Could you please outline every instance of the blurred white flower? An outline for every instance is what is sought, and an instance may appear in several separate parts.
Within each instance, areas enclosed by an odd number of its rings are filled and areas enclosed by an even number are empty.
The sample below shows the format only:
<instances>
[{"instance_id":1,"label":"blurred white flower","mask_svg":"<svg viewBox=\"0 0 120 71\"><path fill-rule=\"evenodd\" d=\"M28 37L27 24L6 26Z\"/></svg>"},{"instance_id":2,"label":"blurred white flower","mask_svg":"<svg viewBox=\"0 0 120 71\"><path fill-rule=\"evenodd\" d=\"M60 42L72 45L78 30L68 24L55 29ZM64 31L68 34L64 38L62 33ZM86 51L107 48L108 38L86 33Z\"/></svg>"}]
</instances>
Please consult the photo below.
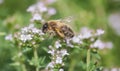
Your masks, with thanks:
<instances>
[{"instance_id":1,"label":"blurred white flower","mask_svg":"<svg viewBox=\"0 0 120 71\"><path fill-rule=\"evenodd\" d=\"M111 48L113 47L113 43L111 42L106 42L105 44L106 48L112 49Z\"/></svg>"},{"instance_id":2,"label":"blurred white flower","mask_svg":"<svg viewBox=\"0 0 120 71\"><path fill-rule=\"evenodd\" d=\"M60 44L60 40L58 40L55 42L55 45L57 45L56 47L53 47L51 45L49 47L50 50L48 51L49 54L51 54L51 61L52 61L52 63L54 63L53 65L54 65L54 67L59 64L60 66L64 66L63 59L65 55L69 55L69 54L66 49L61 49L61 50L58 49L59 47L62 47L62 45ZM56 48L56 47L58 47ZM50 63L51 63L51 62ZM51 70L51 69L50 70Z\"/></svg>"},{"instance_id":3,"label":"blurred white flower","mask_svg":"<svg viewBox=\"0 0 120 71\"><path fill-rule=\"evenodd\" d=\"M75 35L72 39L73 42L75 43L79 43L80 41L80 39L76 36Z\"/></svg>"},{"instance_id":4,"label":"blurred white flower","mask_svg":"<svg viewBox=\"0 0 120 71\"><path fill-rule=\"evenodd\" d=\"M30 23L32 24L29 24L28 28L30 29L34 28L34 23Z\"/></svg>"},{"instance_id":5,"label":"blurred white flower","mask_svg":"<svg viewBox=\"0 0 120 71\"><path fill-rule=\"evenodd\" d=\"M48 15L55 15L56 13L56 9L54 8L49 8L48 11Z\"/></svg>"},{"instance_id":6,"label":"blurred white flower","mask_svg":"<svg viewBox=\"0 0 120 71\"><path fill-rule=\"evenodd\" d=\"M34 21L38 21L42 20L42 18L40 14L36 13L37 14L34 14L30 21L33 22Z\"/></svg>"},{"instance_id":7,"label":"blurred white flower","mask_svg":"<svg viewBox=\"0 0 120 71\"><path fill-rule=\"evenodd\" d=\"M54 62L50 62L47 66L46 69L53 68L54 68Z\"/></svg>"},{"instance_id":8,"label":"blurred white flower","mask_svg":"<svg viewBox=\"0 0 120 71\"><path fill-rule=\"evenodd\" d=\"M91 37L92 37L92 36L91 32L85 32L87 33L82 33L81 36L78 36L82 39L87 39Z\"/></svg>"},{"instance_id":9,"label":"blurred white flower","mask_svg":"<svg viewBox=\"0 0 120 71\"><path fill-rule=\"evenodd\" d=\"M41 31L43 30L39 30L39 33L38 33L40 36L45 34Z\"/></svg>"},{"instance_id":10,"label":"blurred white flower","mask_svg":"<svg viewBox=\"0 0 120 71\"><path fill-rule=\"evenodd\" d=\"M73 39L66 39L65 41L67 46L71 47L72 48L75 46L71 45L73 44L69 42Z\"/></svg>"},{"instance_id":11,"label":"blurred white flower","mask_svg":"<svg viewBox=\"0 0 120 71\"><path fill-rule=\"evenodd\" d=\"M8 34L10 35L5 36L5 40L7 40L12 41L13 39L13 38L12 34Z\"/></svg>"},{"instance_id":12,"label":"blurred white flower","mask_svg":"<svg viewBox=\"0 0 120 71\"><path fill-rule=\"evenodd\" d=\"M58 64L62 64L62 58L61 57L57 57L56 60L57 65Z\"/></svg>"},{"instance_id":13,"label":"blurred white flower","mask_svg":"<svg viewBox=\"0 0 120 71\"><path fill-rule=\"evenodd\" d=\"M59 39L58 41L55 42L55 47L58 48L62 46L60 43Z\"/></svg>"},{"instance_id":14,"label":"blurred white flower","mask_svg":"<svg viewBox=\"0 0 120 71\"><path fill-rule=\"evenodd\" d=\"M53 49L51 50L49 50L48 53L51 53L49 54L53 55L55 54L55 50Z\"/></svg>"},{"instance_id":15,"label":"blurred white flower","mask_svg":"<svg viewBox=\"0 0 120 71\"><path fill-rule=\"evenodd\" d=\"M92 31L94 31L86 27L85 27L81 28L81 29L80 33L79 38L83 39L87 39L93 36Z\"/></svg>"},{"instance_id":16,"label":"blurred white flower","mask_svg":"<svg viewBox=\"0 0 120 71\"><path fill-rule=\"evenodd\" d=\"M19 38L20 40L24 42L28 41L32 39L32 35L28 34L27 35L23 34L21 34Z\"/></svg>"},{"instance_id":17,"label":"blurred white flower","mask_svg":"<svg viewBox=\"0 0 120 71\"><path fill-rule=\"evenodd\" d=\"M30 25L21 29L21 33L27 33L32 31L30 30L34 28L34 24L30 24Z\"/></svg>"},{"instance_id":18,"label":"blurred white flower","mask_svg":"<svg viewBox=\"0 0 120 71\"><path fill-rule=\"evenodd\" d=\"M112 68L111 71L118 71L118 69L116 68Z\"/></svg>"},{"instance_id":19,"label":"blurred white flower","mask_svg":"<svg viewBox=\"0 0 120 71\"><path fill-rule=\"evenodd\" d=\"M35 4L30 6L27 10L28 13L29 11L32 15L32 19L29 21L33 22L37 20L42 21L40 22L44 22L45 18L48 17L52 16L52 15L56 14L56 10L55 9L50 7L50 9L48 4L52 3L56 0L43 0L45 1L40 1Z\"/></svg>"},{"instance_id":20,"label":"blurred white flower","mask_svg":"<svg viewBox=\"0 0 120 71\"><path fill-rule=\"evenodd\" d=\"M72 39L73 42L75 43L82 44L83 43L79 37L80 36L74 36Z\"/></svg>"},{"instance_id":21,"label":"blurred white flower","mask_svg":"<svg viewBox=\"0 0 120 71\"><path fill-rule=\"evenodd\" d=\"M34 34L39 33L40 30L36 28L33 28L32 31Z\"/></svg>"},{"instance_id":22,"label":"blurred white flower","mask_svg":"<svg viewBox=\"0 0 120 71\"><path fill-rule=\"evenodd\" d=\"M44 34L41 29L36 28L34 25L35 24L30 24L30 25L21 29L21 34L26 34L31 33L32 35L37 34L40 36L44 35Z\"/></svg>"},{"instance_id":23,"label":"blurred white flower","mask_svg":"<svg viewBox=\"0 0 120 71\"><path fill-rule=\"evenodd\" d=\"M28 27L25 27L20 30L22 31L20 32L25 33L29 31Z\"/></svg>"},{"instance_id":24,"label":"blurred white flower","mask_svg":"<svg viewBox=\"0 0 120 71\"><path fill-rule=\"evenodd\" d=\"M109 23L111 27L115 30L116 34L120 35L120 13L119 12L117 13L112 13L109 17Z\"/></svg>"},{"instance_id":25,"label":"blurred white flower","mask_svg":"<svg viewBox=\"0 0 120 71\"><path fill-rule=\"evenodd\" d=\"M95 43L90 46L90 47L94 47L92 48L96 47L100 49L102 49L106 46L104 44L101 40L97 40Z\"/></svg>"},{"instance_id":26,"label":"blurred white flower","mask_svg":"<svg viewBox=\"0 0 120 71\"><path fill-rule=\"evenodd\" d=\"M59 69L59 71L64 71L64 69Z\"/></svg>"},{"instance_id":27,"label":"blurred white flower","mask_svg":"<svg viewBox=\"0 0 120 71\"><path fill-rule=\"evenodd\" d=\"M35 4L30 6L27 10L27 12L31 12L33 14L37 12L42 13L42 12L46 12L47 11L47 7L46 7L44 2L41 1Z\"/></svg>"},{"instance_id":28,"label":"blurred white flower","mask_svg":"<svg viewBox=\"0 0 120 71\"><path fill-rule=\"evenodd\" d=\"M42 13L47 11L47 7L43 5L44 6L38 6L39 9L39 13L40 11Z\"/></svg>"},{"instance_id":29,"label":"blurred white flower","mask_svg":"<svg viewBox=\"0 0 120 71\"><path fill-rule=\"evenodd\" d=\"M105 33L104 32L102 29L98 29L95 35L99 36Z\"/></svg>"},{"instance_id":30,"label":"blurred white flower","mask_svg":"<svg viewBox=\"0 0 120 71\"><path fill-rule=\"evenodd\" d=\"M60 51L60 53L62 57L66 55L69 55L69 52L68 54L66 49L64 49Z\"/></svg>"},{"instance_id":31,"label":"blurred white flower","mask_svg":"<svg viewBox=\"0 0 120 71\"><path fill-rule=\"evenodd\" d=\"M33 12L36 10L36 6L35 5L31 5L27 10L27 12L35 13Z\"/></svg>"},{"instance_id":32,"label":"blurred white flower","mask_svg":"<svg viewBox=\"0 0 120 71\"><path fill-rule=\"evenodd\" d=\"M2 4L4 1L5 0L0 0L0 4Z\"/></svg>"},{"instance_id":33,"label":"blurred white flower","mask_svg":"<svg viewBox=\"0 0 120 71\"><path fill-rule=\"evenodd\" d=\"M95 48L93 47L101 49L107 48L111 49L113 46L112 42L102 42L101 40L97 40L96 42L90 45L91 48Z\"/></svg>"}]
</instances>

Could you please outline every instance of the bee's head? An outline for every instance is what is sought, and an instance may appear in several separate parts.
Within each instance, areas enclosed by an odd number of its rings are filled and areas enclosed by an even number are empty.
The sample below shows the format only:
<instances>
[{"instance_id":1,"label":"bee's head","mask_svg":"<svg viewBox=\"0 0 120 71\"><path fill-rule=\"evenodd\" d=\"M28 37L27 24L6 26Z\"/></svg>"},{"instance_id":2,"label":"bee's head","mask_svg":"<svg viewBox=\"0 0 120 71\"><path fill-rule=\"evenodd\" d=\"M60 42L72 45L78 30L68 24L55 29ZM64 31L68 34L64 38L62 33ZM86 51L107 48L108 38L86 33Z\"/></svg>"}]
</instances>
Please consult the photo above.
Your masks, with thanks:
<instances>
[{"instance_id":1,"label":"bee's head","mask_svg":"<svg viewBox=\"0 0 120 71\"><path fill-rule=\"evenodd\" d=\"M48 31L48 23L46 22L42 27L42 32L45 33Z\"/></svg>"}]
</instances>

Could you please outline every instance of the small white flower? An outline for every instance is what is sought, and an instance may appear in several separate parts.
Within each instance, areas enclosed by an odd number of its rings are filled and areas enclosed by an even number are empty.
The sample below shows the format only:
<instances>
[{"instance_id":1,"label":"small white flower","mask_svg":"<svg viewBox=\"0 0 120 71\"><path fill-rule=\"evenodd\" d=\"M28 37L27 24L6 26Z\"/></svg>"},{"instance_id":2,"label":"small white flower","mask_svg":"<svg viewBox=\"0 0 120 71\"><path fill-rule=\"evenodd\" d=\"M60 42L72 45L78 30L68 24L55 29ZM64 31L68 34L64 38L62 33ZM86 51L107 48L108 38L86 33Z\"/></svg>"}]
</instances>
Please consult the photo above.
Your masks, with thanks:
<instances>
[{"instance_id":1,"label":"small white flower","mask_svg":"<svg viewBox=\"0 0 120 71\"><path fill-rule=\"evenodd\" d=\"M96 48L102 49L106 46L105 45L101 40L97 40L95 43L90 46L90 47L94 48L92 47L98 47Z\"/></svg>"},{"instance_id":2,"label":"small white flower","mask_svg":"<svg viewBox=\"0 0 120 71\"><path fill-rule=\"evenodd\" d=\"M6 36L5 39L6 40L12 41L13 39L12 34L10 34Z\"/></svg>"},{"instance_id":3,"label":"small white flower","mask_svg":"<svg viewBox=\"0 0 120 71\"><path fill-rule=\"evenodd\" d=\"M32 39L32 35L28 34L27 35L23 34L21 34L19 39L24 42L25 42Z\"/></svg>"},{"instance_id":4,"label":"small white flower","mask_svg":"<svg viewBox=\"0 0 120 71\"><path fill-rule=\"evenodd\" d=\"M75 43L79 43L80 41L80 39L76 36L75 35L72 39L73 42Z\"/></svg>"},{"instance_id":5,"label":"small white flower","mask_svg":"<svg viewBox=\"0 0 120 71\"><path fill-rule=\"evenodd\" d=\"M46 8L45 3L40 1L40 2L37 3L31 6L27 9L27 12L31 12L33 14L36 12L42 12L40 13L48 11L47 10L47 6Z\"/></svg>"},{"instance_id":6,"label":"small white flower","mask_svg":"<svg viewBox=\"0 0 120 71\"><path fill-rule=\"evenodd\" d=\"M73 39L66 39L66 41L65 41L67 45L68 46L72 48L75 46L73 45L69 42Z\"/></svg>"},{"instance_id":7,"label":"small white flower","mask_svg":"<svg viewBox=\"0 0 120 71\"><path fill-rule=\"evenodd\" d=\"M42 20L42 18L40 14L36 13L37 14L34 14L32 19L31 20L31 21Z\"/></svg>"},{"instance_id":8,"label":"small white flower","mask_svg":"<svg viewBox=\"0 0 120 71\"><path fill-rule=\"evenodd\" d=\"M48 15L55 15L56 13L56 12L55 8L49 8L48 11Z\"/></svg>"},{"instance_id":9,"label":"small white flower","mask_svg":"<svg viewBox=\"0 0 120 71\"><path fill-rule=\"evenodd\" d=\"M111 71L118 71L117 68L112 68Z\"/></svg>"},{"instance_id":10,"label":"small white flower","mask_svg":"<svg viewBox=\"0 0 120 71\"><path fill-rule=\"evenodd\" d=\"M25 27L20 30L22 31L20 32L25 33L29 31L28 27Z\"/></svg>"},{"instance_id":11,"label":"small white flower","mask_svg":"<svg viewBox=\"0 0 120 71\"><path fill-rule=\"evenodd\" d=\"M108 21L109 19L109 25L113 28L116 33L116 34L120 36L120 13L118 12L112 12L114 13L110 14ZM120 1L120 0L113 0L116 1Z\"/></svg>"},{"instance_id":12,"label":"small white flower","mask_svg":"<svg viewBox=\"0 0 120 71\"><path fill-rule=\"evenodd\" d=\"M75 46L71 44L68 44L66 45L72 48Z\"/></svg>"},{"instance_id":13,"label":"small white flower","mask_svg":"<svg viewBox=\"0 0 120 71\"><path fill-rule=\"evenodd\" d=\"M30 29L34 28L34 23L32 23L27 27Z\"/></svg>"},{"instance_id":14,"label":"small white flower","mask_svg":"<svg viewBox=\"0 0 120 71\"><path fill-rule=\"evenodd\" d=\"M54 62L51 62L47 65L46 69L50 68L54 68Z\"/></svg>"},{"instance_id":15,"label":"small white flower","mask_svg":"<svg viewBox=\"0 0 120 71\"><path fill-rule=\"evenodd\" d=\"M58 48L62 46L60 43L60 41L56 41L55 43L55 47Z\"/></svg>"},{"instance_id":16,"label":"small white flower","mask_svg":"<svg viewBox=\"0 0 120 71\"><path fill-rule=\"evenodd\" d=\"M39 7L41 13L42 12L46 12L47 10L47 9L44 5L43 7Z\"/></svg>"},{"instance_id":17,"label":"small white flower","mask_svg":"<svg viewBox=\"0 0 120 71\"><path fill-rule=\"evenodd\" d=\"M39 34L40 36L45 34L41 31L43 30L39 30Z\"/></svg>"},{"instance_id":18,"label":"small white flower","mask_svg":"<svg viewBox=\"0 0 120 71\"><path fill-rule=\"evenodd\" d=\"M27 10L27 12L29 12L34 13L36 9L35 6L36 5L34 5L30 6Z\"/></svg>"},{"instance_id":19,"label":"small white flower","mask_svg":"<svg viewBox=\"0 0 120 71\"><path fill-rule=\"evenodd\" d=\"M64 69L59 69L59 71L64 71Z\"/></svg>"},{"instance_id":20,"label":"small white flower","mask_svg":"<svg viewBox=\"0 0 120 71\"><path fill-rule=\"evenodd\" d=\"M98 29L96 33L97 36L99 36L105 33L104 32L102 29Z\"/></svg>"},{"instance_id":21,"label":"small white flower","mask_svg":"<svg viewBox=\"0 0 120 71\"><path fill-rule=\"evenodd\" d=\"M61 55L62 55L62 57L66 55L69 55L69 52L68 54L66 49L64 49L60 51Z\"/></svg>"},{"instance_id":22,"label":"small white flower","mask_svg":"<svg viewBox=\"0 0 120 71\"><path fill-rule=\"evenodd\" d=\"M47 11L47 7L46 7L44 2L40 1L42 2L39 2L36 4L37 8L39 11L40 12L42 13Z\"/></svg>"},{"instance_id":23,"label":"small white flower","mask_svg":"<svg viewBox=\"0 0 120 71\"><path fill-rule=\"evenodd\" d=\"M80 35L79 33L78 38L83 39L83 35L81 33Z\"/></svg>"},{"instance_id":24,"label":"small white flower","mask_svg":"<svg viewBox=\"0 0 120 71\"><path fill-rule=\"evenodd\" d=\"M51 49L53 49L51 45L47 46Z\"/></svg>"},{"instance_id":25,"label":"small white flower","mask_svg":"<svg viewBox=\"0 0 120 71\"><path fill-rule=\"evenodd\" d=\"M80 40L79 36L74 36L72 39L73 42L75 43L82 44L83 43L81 39Z\"/></svg>"},{"instance_id":26,"label":"small white flower","mask_svg":"<svg viewBox=\"0 0 120 71\"><path fill-rule=\"evenodd\" d=\"M112 49L111 48L113 47L113 43L111 42L106 42L105 44L106 48Z\"/></svg>"},{"instance_id":27,"label":"small white flower","mask_svg":"<svg viewBox=\"0 0 120 71\"><path fill-rule=\"evenodd\" d=\"M93 30L88 29L90 28L84 27L82 29L81 27L81 32L79 33L82 33L78 36L82 39L87 39L93 36L92 33Z\"/></svg>"},{"instance_id":28,"label":"small white flower","mask_svg":"<svg viewBox=\"0 0 120 71\"><path fill-rule=\"evenodd\" d=\"M62 64L62 58L61 57L57 57L56 60L56 62L54 63L58 64Z\"/></svg>"},{"instance_id":29,"label":"small white flower","mask_svg":"<svg viewBox=\"0 0 120 71\"><path fill-rule=\"evenodd\" d=\"M32 32L35 34L39 33L39 29L35 28L34 29L33 27Z\"/></svg>"},{"instance_id":30,"label":"small white flower","mask_svg":"<svg viewBox=\"0 0 120 71\"><path fill-rule=\"evenodd\" d=\"M113 46L112 42L102 42L101 40L97 40L96 42L89 46L92 48L96 47L100 49L109 48L110 50Z\"/></svg>"},{"instance_id":31,"label":"small white flower","mask_svg":"<svg viewBox=\"0 0 120 71\"><path fill-rule=\"evenodd\" d=\"M83 34L83 38L86 39L90 38L92 36L91 32L87 32Z\"/></svg>"},{"instance_id":32,"label":"small white flower","mask_svg":"<svg viewBox=\"0 0 120 71\"><path fill-rule=\"evenodd\" d=\"M53 49L51 50L49 50L48 53L51 53L49 54L53 55L55 54L55 50Z\"/></svg>"}]
</instances>

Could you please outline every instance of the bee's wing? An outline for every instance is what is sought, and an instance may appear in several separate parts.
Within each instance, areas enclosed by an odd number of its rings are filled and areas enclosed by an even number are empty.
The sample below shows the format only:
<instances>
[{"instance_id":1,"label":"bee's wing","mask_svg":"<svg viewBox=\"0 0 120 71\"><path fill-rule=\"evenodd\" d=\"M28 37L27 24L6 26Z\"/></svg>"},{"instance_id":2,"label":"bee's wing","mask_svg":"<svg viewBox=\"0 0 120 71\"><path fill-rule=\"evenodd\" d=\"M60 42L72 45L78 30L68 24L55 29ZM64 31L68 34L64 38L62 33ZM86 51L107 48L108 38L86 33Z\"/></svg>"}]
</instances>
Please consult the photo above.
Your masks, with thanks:
<instances>
[{"instance_id":1,"label":"bee's wing","mask_svg":"<svg viewBox=\"0 0 120 71\"><path fill-rule=\"evenodd\" d=\"M69 16L62 19L59 19L59 21L64 23L67 24L72 24L72 23L74 20L75 19L74 16Z\"/></svg>"}]
</instances>

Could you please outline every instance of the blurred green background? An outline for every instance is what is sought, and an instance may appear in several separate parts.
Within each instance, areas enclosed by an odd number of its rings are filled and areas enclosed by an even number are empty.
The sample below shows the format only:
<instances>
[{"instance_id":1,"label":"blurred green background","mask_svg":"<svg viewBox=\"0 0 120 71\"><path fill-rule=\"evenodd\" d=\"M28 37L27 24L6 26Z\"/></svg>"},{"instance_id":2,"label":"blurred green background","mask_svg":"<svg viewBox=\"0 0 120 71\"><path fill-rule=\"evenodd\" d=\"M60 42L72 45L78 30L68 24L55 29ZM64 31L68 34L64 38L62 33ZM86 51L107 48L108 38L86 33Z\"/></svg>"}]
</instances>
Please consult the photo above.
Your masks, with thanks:
<instances>
[{"instance_id":1,"label":"blurred green background","mask_svg":"<svg viewBox=\"0 0 120 71\"><path fill-rule=\"evenodd\" d=\"M102 57L102 66L106 68L110 68L115 67L119 68L120 66L120 45L120 36L116 31L109 23L110 19L109 21L110 14L111 15L115 13L119 13L120 7L120 1L118 0L57 0L53 5L57 10L57 14L51 17L50 19L56 19L63 18L69 16L73 16L77 17L75 19L74 27L73 27L76 32L79 32L80 28L86 26L94 29L101 28L105 30L105 35L102 37L104 41L109 41L113 42L114 47L111 49L105 49L101 51L100 52L100 53ZM15 48L12 47L14 46L9 43L11 42L6 41L5 38L5 34L13 33L14 32L18 30L22 27L28 24L29 24L29 19L31 18L31 14L25 11L31 5L37 2L36 0L0 0L4 2L0 3L0 71L15 71L15 68L10 66L9 64L12 62L11 58L14 53ZM118 22L119 23L120 25L120 22ZM120 19L119 17L118 19ZM117 27L117 24L116 25Z\"/></svg>"}]
</instances>

